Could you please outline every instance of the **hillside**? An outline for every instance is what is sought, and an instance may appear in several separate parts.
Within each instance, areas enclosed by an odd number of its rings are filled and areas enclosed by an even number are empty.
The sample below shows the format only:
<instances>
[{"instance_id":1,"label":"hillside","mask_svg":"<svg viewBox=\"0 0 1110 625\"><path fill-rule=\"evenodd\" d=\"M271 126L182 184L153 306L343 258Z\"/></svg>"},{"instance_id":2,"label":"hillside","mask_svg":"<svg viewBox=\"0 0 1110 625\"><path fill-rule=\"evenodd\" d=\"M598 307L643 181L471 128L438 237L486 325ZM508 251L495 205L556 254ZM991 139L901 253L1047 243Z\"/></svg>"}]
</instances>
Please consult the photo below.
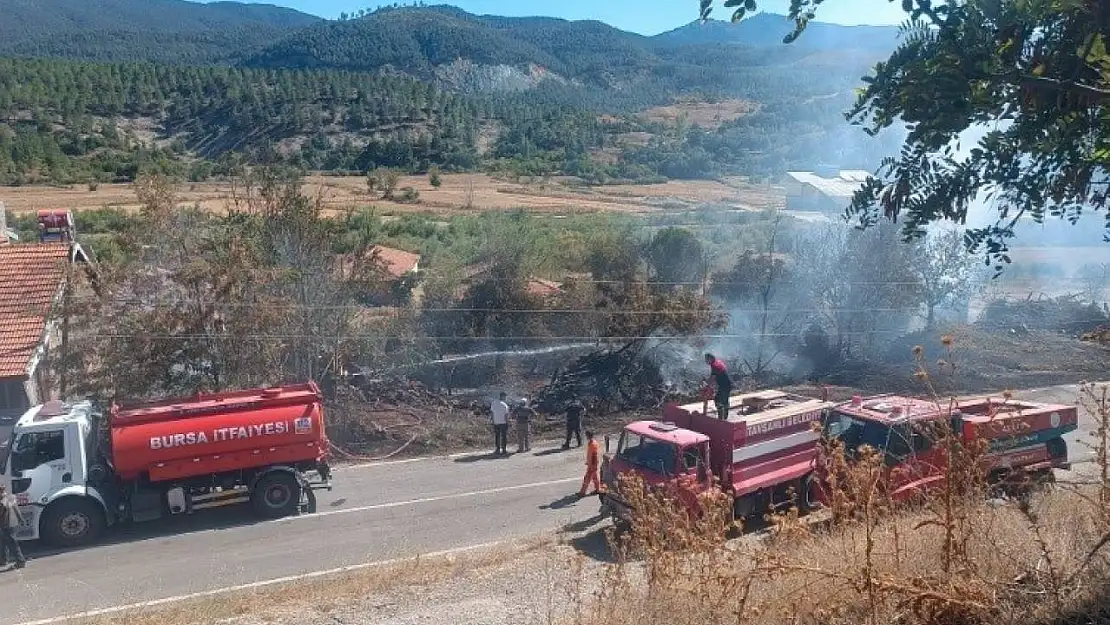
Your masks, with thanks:
<instances>
[{"instance_id":1,"label":"hillside","mask_svg":"<svg viewBox=\"0 0 1110 625\"><path fill-rule=\"evenodd\" d=\"M71 56L81 61L0 59L0 184L124 181L151 170L199 180L228 173L236 162L288 165L321 171L361 171L386 166L419 173L433 167L457 171L487 169L519 176L570 175L589 182L713 179L727 174L765 177L827 161L869 170L898 143L874 141L844 123L842 116L863 73L885 55L867 29L835 28L814 43L834 48L731 43L718 37L689 37L690 43L670 43L622 31L599 22L473 15L452 7L388 8L350 20L326 21L272 6L226 3L196 4L179 0L0 0L0 56ZM851 32L863 32L861 47L852 47ZM810 34L821 35L821 24L812 24Z\"/></svg>"},{"instance_id":2,"label":"hillside","mask_svg":"<svg viewBox=\"0 0 1110 625\"><path fill-rule=\"evenodd\" d=\"M805 46L781 46L781 35L767 23L775 18L761 15L735 27L721 22L707 24L708 31L678 31L650 38L623 31L597 21L569 21L556 18L477 16L449 6L384 8L357 19L323 23L295 32L245 60L245 66L263 68L321 68L363 71L396 70L424 78L444 79L444 68L458 65L461 61L483 67L498 66L506 76L525 70L536 79L536 65L545 77L573 83L619 90L643 88L668 94L699 89L738 94L745 86L736 81L752 68L796 61L816 50L865 52L865 60L844 68L857 74L893 47L897 29L843 27L814 23Z\"/></svg>"},{"instance_id":3,"label":"hillside","mask_svg":"<svg viewBox=\"0 0 1110 625\"><path fill-rule=\"evenodd\" d=\"M61 56L90 60L143 60L161 62L207 63L233 60L292 31L321 22L320 18L273 5L218 2L203 4L181 0L0 0L0 56Z\"/></svg>"},{"instance_id":4,"label":"hillside","mask_svg":"<svg viewBox=\"0 0 1110 625\"><path fill-rule=\"evenodd\" d=\"M662 61L652 50L647 39L598 22L573 22L550 18L512 18L472 15L454 8L441 6L422 8L404 7L379 10L359 19L325 23L300 30L245 60L245 66L272 68L319 68L372 71L388 68L430 79L437 67L451 64L461 59L482 66L505 66L518 69L536 65L560 77L609 86L628 73L643 74L656 68Z\"/></svg>"}]
</instances>

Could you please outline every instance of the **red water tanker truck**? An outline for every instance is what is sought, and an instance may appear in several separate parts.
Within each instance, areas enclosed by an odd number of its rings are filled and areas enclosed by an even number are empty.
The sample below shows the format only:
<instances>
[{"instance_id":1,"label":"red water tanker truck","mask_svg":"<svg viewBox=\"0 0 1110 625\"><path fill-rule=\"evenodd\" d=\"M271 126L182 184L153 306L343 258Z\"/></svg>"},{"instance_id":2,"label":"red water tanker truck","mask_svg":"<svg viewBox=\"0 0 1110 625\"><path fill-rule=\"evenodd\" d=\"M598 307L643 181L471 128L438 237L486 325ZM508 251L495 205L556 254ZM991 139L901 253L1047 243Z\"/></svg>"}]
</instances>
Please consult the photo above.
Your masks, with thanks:
<instances>
[{"instance_id":1,"label":"red water tanker truck","mask_svg":"<svg viewBox=\"0 0 1110 625\"><path fill-rule=\"evenodd\" d=\"M745 518L790 501L794 492L798 493L801 507L810 507L809 494L818 492L812 485L820 435L814 427L835 404L809 397L772 390L731 396L729 418L723 421L702 402L684 405L671 404L664 406L663 421L640 421L628 425L621 434L614 453L610 454L611 441L606 440L606 453L602 463L602 478L607 488L600 495L603 513L611 514L618 522L627 523L632 515L627 504L619 498L616 487L618 475L629 471L637 473L649 488L674 480L682 486L676 492L690 505L696 505L696 493L719 486L732 496L735 517Z\"/></svg>"},{"instance_id":2,"label":"red water tanker truck","mask_svg":"<svg viewBox=\"0 0 1110 625\"><path fill-rule=\"evenodd\" d=\"M824 460L820 438L839 439L850 462L866 444L883 455L886 487L896 500L906 501L943 485L946 477L944 451L935 447L936 433L925 425L945 422L962 441L985 440L988 447L980 462L991 483L1005 483L1016 475L1037 480L1051 479L1053 470L1069 468L1067 445L1062 437L1078 428L1078 407L979 396L957 400L953 404L896 396L856 397L842 405L772 390L732 396L728 421L719 419L707 409L707 402L665 406L662 421L638 421L625 427L612 454L608 437L602 465L603 492L599 494L602 510L623 525L630 521L632 512L617 492L617 477L629 471L638 474L649 489L667 483L687 507L697 506L697 494L711 488L721 488L732 497L736 518L749 517L791 503L804 513L827 502Z\"/></svg>"},{"instance_id":3,"label":"red water tanker truck","mask_svg":"<svg viewBox=\"0 0 1110 625\"><path fill-rule=\"evenodd\" d=\"M0 460L0 477L17 499L25 520L16 537L22 540L40 539L64 547L94 542L106 526L152 521L207 509L248 503L260 517L275 518L315 510L314 490L331 488L321 391L314 383L310 383L112 406L105 414L89 401L67 404L52 402L32 408L15 423L7 456Z\"/></svg>"}]
</instances>

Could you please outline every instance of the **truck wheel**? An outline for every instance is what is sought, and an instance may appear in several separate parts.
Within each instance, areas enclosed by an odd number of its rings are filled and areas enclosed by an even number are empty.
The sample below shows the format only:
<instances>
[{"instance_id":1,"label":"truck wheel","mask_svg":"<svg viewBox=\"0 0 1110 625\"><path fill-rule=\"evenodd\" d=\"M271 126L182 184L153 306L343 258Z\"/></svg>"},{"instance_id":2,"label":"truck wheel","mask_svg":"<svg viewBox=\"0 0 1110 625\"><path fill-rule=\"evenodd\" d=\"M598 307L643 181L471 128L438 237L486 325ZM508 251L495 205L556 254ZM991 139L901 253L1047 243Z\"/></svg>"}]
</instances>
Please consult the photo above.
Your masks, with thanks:
<instances>
[{"instance_id":1,"label":"truck wheel","mask_svg":"<svg viewBox=\"0 0 1110 625\"><path fill-rule=\"evenodd\" d=\"M295 475L282 471L271 473L261 478L255 486L251 499L253 507L257 514L265 518L279 518L295 514L299 510L301 495L301 487Z\"/></svg>"},{"instance_id":2,"label":"truck wheel","mask_svg":"<svg viewBox=\"0 0 1110 625\"><path fill-rule=\"evenodd\" d=\"M50 504L43 514L41 532L45 541L52 545L62 547L75 547L92 543L99 537L105 526L104 513L96 502L74 497L67 497Z\"/></svg>"}]
</instances>

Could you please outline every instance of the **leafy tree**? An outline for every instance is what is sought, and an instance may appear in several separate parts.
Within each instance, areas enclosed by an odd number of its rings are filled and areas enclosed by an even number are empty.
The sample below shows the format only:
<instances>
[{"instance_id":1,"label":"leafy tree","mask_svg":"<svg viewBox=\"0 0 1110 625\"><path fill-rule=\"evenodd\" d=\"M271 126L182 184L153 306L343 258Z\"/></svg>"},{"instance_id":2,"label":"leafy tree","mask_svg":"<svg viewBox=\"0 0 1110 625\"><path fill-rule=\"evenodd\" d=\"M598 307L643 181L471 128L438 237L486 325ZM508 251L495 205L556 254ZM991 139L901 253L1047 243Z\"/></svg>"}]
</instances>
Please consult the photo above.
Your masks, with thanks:
<instances>
[{"instance_id":1,"label":"leafy tree","mask_svg":"<svg viewBox=\"0 0 1110 625\"><path fill-rule=\"evenodd\" d=\"M433 167L429 172L429 184L434 188L439 188L442 184L442 180L441 173L438 167Z\"/></svg>"},{"instance_id":2,"label":"leafy tree","mask_svg":"<svg viewBox=\"0 0 1110 625\"><path fill-rule=\"evenodd\" d=\"M1007 245L1018 219L1075 218L1084 210L1106 211L1110 193L1105 182L1110 164L1110 125L1102 107L1110 97L1109 7L1097 1L1029 2L1020 0L902 0L911 21L906 25L901 43L888 60L877 65L847 116L873 134L900 121L909 123L910 132L900 153L887 161L852 201L848 214L867 227L882 218L904 218L903 237L921 237L925 225L944 219L964 224L972 201L982 193L993 202L998 222L969 232L969 243L993 260L997 269L1009 261ZM786 42L796 40L815 16L821 0L792 0L789 13L797 26ZM735 20L758 8L757 0L729 1L724 6L736 7ZM983 135L969 153L961 153L961 139L967 143L969 130ZM703 18L713 9L714 0L701 0Z\"/></svg>"},{"instance_id":3,"label":"leafy tree","mask_svg":"<svg viewBox=\"0 0 1110 625\"><path fill-rule=\"evenodd\" d=\"M676 227L668 227L658 232L653 238L649 247L649 260L657 280L666 283L698 283L705 277L706 263L705 254L702 244L696 235L687 229Z\"/></svg>"},{"instance_id":4,"label":"leafy tree","mask_svg":"<svg viewBox=\"0 0 1110 625\"><path fill-rule=\"evenodd\" d=\"M395 170L388 168L378 168L367 174L367 185L371 192L376 192L380 193L383 199L392 199L397 186L400 180L400 173Z\"/></svg>"}]
</instances>

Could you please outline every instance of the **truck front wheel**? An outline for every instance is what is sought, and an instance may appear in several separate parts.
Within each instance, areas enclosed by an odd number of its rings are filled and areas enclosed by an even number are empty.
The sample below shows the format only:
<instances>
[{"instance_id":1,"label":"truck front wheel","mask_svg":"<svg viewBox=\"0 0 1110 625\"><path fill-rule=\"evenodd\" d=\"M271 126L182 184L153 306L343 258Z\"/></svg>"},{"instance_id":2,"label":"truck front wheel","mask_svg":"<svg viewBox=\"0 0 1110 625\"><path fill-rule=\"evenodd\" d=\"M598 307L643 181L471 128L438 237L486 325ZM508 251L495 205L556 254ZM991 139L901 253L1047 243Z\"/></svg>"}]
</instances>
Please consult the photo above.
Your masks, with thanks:
<instances>
[{"instance_id":1,"label":"truck front wheel","mask_svg":"<svg viewBox=\"0 0 1110 625\"><path fill-rule=\"evenodd\" d=\"M75 497L67 497L50 504L46 509L42 518L41 534L46 543L61 547L73 547L85 545L95 542L99 537L105 526L104 514L99 504L91 500Z\"/></svg>"},{"instance_id":2,"label":"truck front wheel","mask_svg":"<svg viewBox=\"0 0 1110 625\"><path fill-rule=\"evenodd\" d=\"M256 485L251 497L252 504L256 513L265 518L279 518L295 514L299 508L301 496L301 486L294 474L282 471L271 473L262 477Z\"/></svg>"}]
</instances>

